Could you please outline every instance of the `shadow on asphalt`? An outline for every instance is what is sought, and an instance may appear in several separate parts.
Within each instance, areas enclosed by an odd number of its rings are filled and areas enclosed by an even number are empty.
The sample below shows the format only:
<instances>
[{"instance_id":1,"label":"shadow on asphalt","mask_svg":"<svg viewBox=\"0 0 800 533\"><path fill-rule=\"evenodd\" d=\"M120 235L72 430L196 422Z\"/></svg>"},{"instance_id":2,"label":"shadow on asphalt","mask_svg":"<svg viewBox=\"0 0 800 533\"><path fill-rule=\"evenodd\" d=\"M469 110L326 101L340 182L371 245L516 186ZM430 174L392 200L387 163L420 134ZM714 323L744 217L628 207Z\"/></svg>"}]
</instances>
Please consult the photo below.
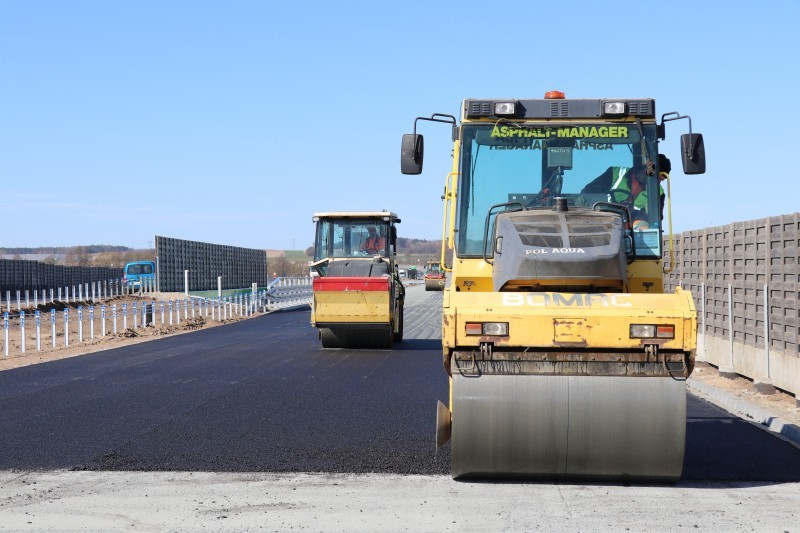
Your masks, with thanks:
<instances>
[{"instance_id":1,"label":"shadow on asphalt","mask_svg":"<svg viewBox=\"0 0 800 533\"><path fill-rule=\"evenodd\" d=\"M393 350L400 351L435 350L441 353L442 343L441 339L405 339L400 343L395 343L392 348Z\"/></svg>"},{"instance_id":2,"label":"shadow on asphalt","mask_svg":"<svg viewBox=\"0 0 800 533\"><path fill-rule=\"evenodd\" d=\"M687 419L686 451L682 481L713 481L800 482L800 449L754 424L731 415L707 402L690 395L688 399L689 415Z\"/></svg>"}]
</instances>

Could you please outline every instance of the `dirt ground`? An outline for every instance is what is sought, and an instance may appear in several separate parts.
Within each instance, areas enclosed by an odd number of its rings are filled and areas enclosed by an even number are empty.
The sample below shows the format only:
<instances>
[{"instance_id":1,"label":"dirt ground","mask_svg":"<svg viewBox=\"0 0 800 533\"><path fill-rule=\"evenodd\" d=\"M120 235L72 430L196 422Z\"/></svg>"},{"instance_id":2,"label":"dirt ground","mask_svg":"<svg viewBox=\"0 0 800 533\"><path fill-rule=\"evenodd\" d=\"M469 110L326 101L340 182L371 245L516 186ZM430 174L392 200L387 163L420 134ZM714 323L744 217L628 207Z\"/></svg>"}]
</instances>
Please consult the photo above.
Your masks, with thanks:
<instances>
[{"instance_id":1,"label":"dirt ground","mask_svg":"<svg viewBox=\"0 0 800 533\"><path fill-rule=\"evenodd\" d=\"M102 337L102 328L99 303L95 305L95 320L94 339L90 338L88 305L83 303L83 343L78 339L77 304L70 304L70 346L64 347L63 309L57 312L56 335L56 348L52 349L51 322L49 311L42 311L41 326L41 351L36 350L34 318L32 312L26 314L26 353L20 353L19 318L12 319L9 335L9 356L5 358L0 350L0 371L45 362L82 355L108 349L135 344L151 340L246 319L235 312L220 321L215 310L213 320L210 307L208 316L204 316L206 310L195 309L194 319L190 309L187 317L182 303L180 321L173 303L173 319L170 325L168 308L165 304L164 324L161 323L160 309L155 313L156 326L141 327L141 314L138 320L139 327L134 329L131 315L133 302L141 306L142 298L135 296L124 296L106 300L106 335ZM709 384L769 410L789 422L800 427L800 409L793 395L780 391L770 395L760 394L754 390L752 381L743 377L732 379L721 377L715 367L706 363L698 363L693 373L692 378ZM156 293L147 295L146 301L183 301L183 295L179 293ZM118 327L116 335L112 333L111 310L115 303L118 310ZM128 306L128 328L124 330L121 315L123 302Z\"/></svg>"},{"instance_id":2,"label":"dirt ground","mask_svg":"<svg viewBox=\"0 0 800 533\"><path fill-rule=\"evenodd\" d=\"M762 394L755 391L753 382L749 379L741 376L731 379L720 376L716 367L707 363L697 363L691 377L696 380L704 382L712 386L725 391L739 398L755 404L791 423L800 427L800 408L797 404L795 396L776 389L775 393L770 395Z\"/></svg>"}]
</instances>

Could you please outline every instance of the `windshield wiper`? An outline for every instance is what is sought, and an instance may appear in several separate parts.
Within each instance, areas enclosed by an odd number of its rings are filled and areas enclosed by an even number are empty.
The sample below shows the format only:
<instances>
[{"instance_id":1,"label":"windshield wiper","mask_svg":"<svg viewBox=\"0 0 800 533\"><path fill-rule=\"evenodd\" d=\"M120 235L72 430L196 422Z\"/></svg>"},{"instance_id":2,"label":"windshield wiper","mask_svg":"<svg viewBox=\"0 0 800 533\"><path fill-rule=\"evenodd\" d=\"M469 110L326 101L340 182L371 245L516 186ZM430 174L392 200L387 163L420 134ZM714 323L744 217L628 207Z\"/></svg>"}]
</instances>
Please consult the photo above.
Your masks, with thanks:
<instances>
[{"instance_id":1,"label":"windshield wiper","mask_svg":"<svg viewBox=\"0 0 800 533\"><path fill-rule=\"evenodd\" d=\"M647 175L651 176L655 174L655 166L653 158L650 149L649 145L646 141L641 121L639 117L636 117L636 122L637 128L639 132L642 145L647 155L646 170Z\"/></svg>"}]
</instances>

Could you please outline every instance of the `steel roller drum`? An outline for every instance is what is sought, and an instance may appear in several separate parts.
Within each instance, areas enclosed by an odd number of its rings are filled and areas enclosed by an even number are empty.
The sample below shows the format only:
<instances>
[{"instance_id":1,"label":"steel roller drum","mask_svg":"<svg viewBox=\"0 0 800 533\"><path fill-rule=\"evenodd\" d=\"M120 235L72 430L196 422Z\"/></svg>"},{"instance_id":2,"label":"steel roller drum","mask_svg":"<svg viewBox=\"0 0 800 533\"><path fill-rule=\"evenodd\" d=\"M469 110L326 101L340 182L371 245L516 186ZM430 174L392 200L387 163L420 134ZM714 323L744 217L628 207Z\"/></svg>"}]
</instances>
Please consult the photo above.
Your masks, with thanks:
<instances>
[{"instance_id":1,"label":"steel roller drum","mask_svg":"<svg viewBox=\"0 0 800 533\"><path fill-rule=\"evenodd\" d=\"M366 348L387 349L391 348L392 342L392 330L390 326L376 326L352 325L350 326L338 326L335 328L320 328L320 337L323 348Z\"/></svg>"},{"instance_id":2,"label":"steel roller drum","mask_svg":"<svg viewBox=\"0 0 800 533\"><path fill-rule=\"evenodd\" d=\"M452 477L505 477L574 478L674 482L681 477L685 447L686 411L685 381L666 377L501 375L465 376L454 372L452 388Z\"/></svg>"}]
</instances>

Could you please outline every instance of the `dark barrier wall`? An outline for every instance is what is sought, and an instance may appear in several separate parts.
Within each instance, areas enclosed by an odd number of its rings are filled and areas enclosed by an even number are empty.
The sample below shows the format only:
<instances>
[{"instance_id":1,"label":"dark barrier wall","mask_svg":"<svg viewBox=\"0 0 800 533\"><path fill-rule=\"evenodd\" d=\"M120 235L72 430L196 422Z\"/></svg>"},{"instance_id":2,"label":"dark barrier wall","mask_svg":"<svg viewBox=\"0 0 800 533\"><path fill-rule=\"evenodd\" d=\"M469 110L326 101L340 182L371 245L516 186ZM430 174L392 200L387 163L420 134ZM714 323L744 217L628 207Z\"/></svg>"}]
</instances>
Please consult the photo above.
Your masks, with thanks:
<instances>
[{"instance_id":1,"label":"dark barrier wall","mask_svg":"<svg viewBox=\"0 0 800 533\"><path fill-rule=\"evenodd\" d=\"M698 312L698 329L705 322L705 334L720 338L729 338L729 300L732 308L734 342L762 349L765 344L765 284L768 298L768 316L769 348L798 356L798 303L800 287L800 213L790 214L685 232L674 235L675 269L665 276L665 290L670 293L678 284L692 291ZM703 283L705 291L705 317L700 316L704 306L701 298ZM732 298L728 297L729 285ZM665 263L667 258L665 242Z\"/></svg>"},{"instance_id":2,"label":"dark barrier wall","mask_svg":"<svg viewBox=\"0 0 800 533\"><path fill-rule=\"evenodd\" d=\"M246 288L255 283L263 287L268 283L266 250L261 250L214 244L155 236L156 252L158 259L158 289L164 292L180 292L184 290L184 271L189 269L189 290L195 291L212 290L217 289L217 277L222 275L222 285L224 289Z\"/></svg>"},{"instance_id":3,"label":"dark barrier wall","mask_svg":"<svg viewBox=\"0 0 800 533\"><path fill-rule=\"evenodd\" d=\"M123 275L123 268L67 266L51 264L37 261L25 260L0 259L0 296L4 297L6 291L27 290L56 289L60 287L70 287L93 282L121 279Z\"/></svg>"}]
</instances>

